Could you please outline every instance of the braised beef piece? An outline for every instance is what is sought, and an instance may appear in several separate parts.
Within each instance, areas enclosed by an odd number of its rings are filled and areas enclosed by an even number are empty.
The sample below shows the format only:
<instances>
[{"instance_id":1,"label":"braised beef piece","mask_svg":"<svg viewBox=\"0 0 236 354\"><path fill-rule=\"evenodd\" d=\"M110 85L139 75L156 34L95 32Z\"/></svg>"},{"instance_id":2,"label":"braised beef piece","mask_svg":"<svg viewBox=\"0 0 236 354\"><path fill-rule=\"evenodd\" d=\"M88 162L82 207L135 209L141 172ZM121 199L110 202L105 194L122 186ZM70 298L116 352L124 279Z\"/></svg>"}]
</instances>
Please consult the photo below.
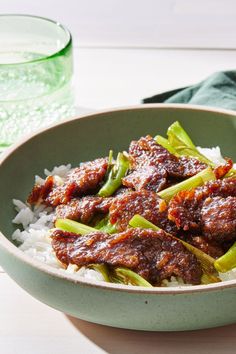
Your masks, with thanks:
<instances>
[{"instance_id":1,"label":"braised beef piece","mask_svg":"<svg viewBox=\"0 0 236 354\"><path fill-rule=\"evenodd\" d=\"M127 187L135 189L137 191L143 190L143 189L152 191L157 192L167 187L167 173L165 169L156 167L157 166L148 166L144 168L140 168L137 170L135 170L124 178L123 177L122 183Z\"/></svg>"},{"instance_id":2,"label":"braised beef piece","mask_svg":"<svg viewBox=\"0 0 236 354\"><path fill-rule=\"evenodd\" d=\"M56 219L61 218L67 218L73 220L79 221L83 223L88 224L96 215L101 214L107 214L113 198L105 198L93 196L87 196L80 199L73 199L66 204L62 204L56 207Z\"/></svg>"},{"instance_id":3,"label":"braised beef piece","mask_svg":"<svg viewBox=\"0 0 236 354\"><path fill-rule=\"evenodd\" d=\"M175 183L182 179L190 177L203 170L206 166L205 164L194 158L181 157L179 158L170 153L155 141L150 135L141 138L137 141L132 141L129 148L129 153L131 166L130 173L123 180L123 184L136 190L146 189L157 192L165 188L170 184L168 180L175 178Z\"/></svg>"},{"instance_id":4,"label":"braised beef piece","mask_svg":"<svg viewBox=\"0 0 236 354\"><path fill-rule=\"evenodd\" d=\"M104 218L104 215L109 213L109 209L114 199L118 197L123 196L128 193L132 192L132 190L127 188L121 187L110 197L88 196L80 198L74 198L66 204L61 204L56 207L56 219L61 218L66 218L78 221L87 224L94 220L94 217L98 217L99 221L99 216Z\"/></svg>"},{"instance_id":5,"label":"braised beef piece","mask_svg":"<svg viewBox=\"0 0 236 354\"><path fill-rule=\"evenodd\" d=\"M179 162L182 167L183 167L183 172L182 177L184 178L188 178L193 176L200 172L206 168L207 168L207 165L195 158L190 158L185 156L181 156L180 158L179 156Z\"/></svg>"},{"instance_id":6,"label":"braised beef piece","mask_svg":"<svg viewBox=\"0 0 236 354\"><path fill-rule=\"evenodd\" d=\"M112 197L118 197L125 194L132 192L132 189L131 188L127 188L123 186L122 186L116 190L113 194Z\"/></svg>"},{"instance_id":7,"label":"braised beef piece","mask_svg":"<svg viewBox=\"0 0 236 354\"><path fill-rule=\"evenodd\" d=\"M104 179L108 166L108 162L106 158L102 158L84 163L79 167L70 172L66 178L65 182L60 185L56 185L55 181L48 186L48 178L43 186L35 186L28 199L29 204L34 204L41 200L46 204L52 206L56 206L60 204L65 204L69 202L72 198L83 196L83 195L96 193ZM54 178L50 175L50 181Z\"/></svg>"},{"instance_id":8,"label":"braised beef piece","mask_svg":"<svg viewBox=\"0 0 236 354\"><path fill-rule=\"evenodd\" d=\"M120 231L125 230L128 226L130 220L135 214L139 214L145 218L149 221L163 229L167 232L175 233L176 229L175 224L168 220L167 215L167 206L165 202L155 193L147 190L143 190L138 192L130 192L113 199L110 208L110 221L112 224L116 224L116 228Z\"/></svg>"},{"instance_id":9,"label":"braised beef piece","mask_svg":"<svg viewBox=\"0 0 236 354\"><path fill-rule=\"evenodd\" d=\"M230 171L233 166L233 161L230 159L229 158L225 158L226 162L224 165L220 165L214 169L214 173L216 177L216 179L219 179L223 177Z\"/></svg>"},{"instance_id":10,"label":"braised beef piece","mask_svg":"<svg viewBox=\"0 0 236 354\"><path fill-rule=\"evenodd\" d=\"M53 176L48 176L46 179L44 184L42 185L35 184L30 194L27 199L27 202L33 205L39 202L43 202L47 197L52 190L54 186L54 180Z\"/></svg>"},{"instance_id":11,"label":"braised beef piece","mask_svg":"<svg viewBox=\"0 0 236 354\"><path fill-rule=\"evenodd\" d=\"M183 167L179 163L178 158L171 154L164 148L160 145L156 143L156 141L149 135L141 138L137 141L132 141L129 148L129 154L131 161L131 169L137 170L141 168L145 168L148 166L153 166L160 167L170 175L181 177L183 173Z\"/></svg>"},{"instance_id":12,"label":"braised beef piece","mask_svg":"<svg viewBox=\"0 0 236 354\"><path fill-rule=\"evenodd\" d=\"M58 259L63 263L67 265L70 263L80 266L96 263L100 264L103 263L112 266L119 266L126 267L136 272L154 285L160 285L162 280L168 279L172 276L181 277L185 283L196 284L200 284L202 272L200 265L194 255L185 248L180 241L173 239L163 231L155 231L148 229L140 229L129 229L122 233L110 235L102 232L95 232L82 236L60 230L55 230L52 235L52 246Z\"/></svg>"},{"instance_id":13,"label":"braised beef piece","mask_svg":"<svg viewBox=\"0 0 236 354\"><path fill-rule=\"evenodd\" d=\"M202 236L190 235L181 235L181 237L180 238L185 241L199 249L205 253L216 259L220 257L226 252L223 246L216 243L217 242L207 240L206 238Z\"/></svg>"},{"instance_id":14,"label":"braised beef piece","mask_svg":"<svg viewBox=\"0 0 236 354\"><path fill-rule=\"evenodd\" d=\"M178 193L169 203L168 214L169 219L173 221L179 229L181 229L202 235L208 239L220 243L226 240L233 240L236 236L236 215L235 211L236 183L236 178L231 177L220 180L207 182L204 186L193 189L189 191L183 191Z\"/></svg>"},{"instance_id":15,"label":"braised beef piece","mask_svg":"<svg viewBox=\"0 0 236 354\"><path fill-rule=\"evenodd\" d=\"M229 241L235 239L236 239L236 197L230 196L226 198L216 197L210 197L205 200L202 206L201 213L201 224L202 232L205 237L210 240L216 240L219 242Z\"/></svg>"}]
</instances>

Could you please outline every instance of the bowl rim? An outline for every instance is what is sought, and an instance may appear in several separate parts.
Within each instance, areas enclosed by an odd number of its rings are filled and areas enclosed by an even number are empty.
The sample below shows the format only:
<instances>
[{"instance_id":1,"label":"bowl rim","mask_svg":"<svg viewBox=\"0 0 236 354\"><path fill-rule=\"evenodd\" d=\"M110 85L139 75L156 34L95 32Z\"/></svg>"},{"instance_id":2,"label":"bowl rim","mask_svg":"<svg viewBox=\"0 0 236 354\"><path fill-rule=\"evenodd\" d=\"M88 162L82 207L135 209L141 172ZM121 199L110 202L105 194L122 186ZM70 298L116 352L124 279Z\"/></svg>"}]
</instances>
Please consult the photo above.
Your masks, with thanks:
<instances>
[{"instance_id":1,"label":"bowl rim","mask_svg":"<svg viewBox=\"0 0 236 354\"><path fill-rule=\"evenodd\" d=\"M32 267L48 275L76 284L93 288L97 288L101 290L107 290L140 294L161 295L172 295L215 291L232 288L236 288L236 280L230 280L212 284L204 285L187 286L167 287L158 287L148 288L144 287L101 282L94 280L88 280L82 277L64 272L63 269L57 269L32 258L17 247L0 231L0 245L5 251L27 265ZM20 146L25 144L32 139L37 136L53 129L56 127L69 123L75 120L86 119L92 118L93 116L108 115L114 112L122 112L132 110L165 109L174 109L194 111L210 112L223 115L228 118L234 116L236 120L236 111L199 105L181 104L147 104L143 105L139 105L119 107L96 111L79 116L75 116L50 125L27 135L21 139L0 155L0 167Z\"/></svg>"},{"instance_id":2,"label":"bowl rim","mask_svg":"<svg viewBox=\"0 0 236 354\"><path fill-rule=\"evenodd\" d=\"M67 38L65 42L60 49L53 51L51 54L47 55L43 55L39 58L26 61L7 63L0 63L0 67L7 66L11 67L36 63L40 63L63 55L68 52L72 46L72 35L69 29L64 25L60 22L47 17L40 16L31 14L17 13L2 13L4 14L0 14L0 20L3 19L7 19L8 17L12 19L14 18L18 18L23 20L24 18L28 20L30 19L38 21L47 22L52 24L59 28L66 34Z\"/></svg>"}]
</instances>

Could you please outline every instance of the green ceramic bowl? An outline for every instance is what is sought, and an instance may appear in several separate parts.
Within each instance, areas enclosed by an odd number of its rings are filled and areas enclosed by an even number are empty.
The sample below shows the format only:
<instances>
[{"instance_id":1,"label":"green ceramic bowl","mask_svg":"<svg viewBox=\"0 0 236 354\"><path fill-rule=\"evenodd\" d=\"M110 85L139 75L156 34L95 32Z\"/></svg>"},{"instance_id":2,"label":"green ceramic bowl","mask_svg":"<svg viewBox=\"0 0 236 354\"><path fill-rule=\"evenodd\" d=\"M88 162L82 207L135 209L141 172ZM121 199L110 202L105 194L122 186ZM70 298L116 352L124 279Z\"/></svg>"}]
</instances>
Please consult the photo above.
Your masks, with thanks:
<instances>
[{"instance_id":1,"label":"green ceramic bowl","mask_svg":"<svg viewBox=\"0 0 236 354\"><path fill-rule=\"evenodd\" d=\"M1 155L0 168L0 194L1 198L0 219L0 264L10 276L23 288L36 298L52 307L71 315L85 320L106 325L131 329L171 331L178 330L188 330L212 327L236 322L236 280L219 283L212 285L181 288L155 288L151 289L94 282L89 281L82 278L76 281L69 275L65 275L60 272L32 259L17 248L11 241L11 235L14 228L11 222L14 215L12 203L13 198L25 199L31 189L35 174L41 173L45 167L49 169L56 165L71 163L76 166L79 162L106 155L111 148L117 151L127 148L131 140L146 134L164 134L171 123L178 120L182 123L197 145L209 147L218 145L222 147L223 155L232 157L236 160L235 142L236 128L236 114L231 111L219 110L187 105L148 105L101 112L64 122L44 130L32 136L10 149L5 155Z\"/></svg>"}]
</instances>

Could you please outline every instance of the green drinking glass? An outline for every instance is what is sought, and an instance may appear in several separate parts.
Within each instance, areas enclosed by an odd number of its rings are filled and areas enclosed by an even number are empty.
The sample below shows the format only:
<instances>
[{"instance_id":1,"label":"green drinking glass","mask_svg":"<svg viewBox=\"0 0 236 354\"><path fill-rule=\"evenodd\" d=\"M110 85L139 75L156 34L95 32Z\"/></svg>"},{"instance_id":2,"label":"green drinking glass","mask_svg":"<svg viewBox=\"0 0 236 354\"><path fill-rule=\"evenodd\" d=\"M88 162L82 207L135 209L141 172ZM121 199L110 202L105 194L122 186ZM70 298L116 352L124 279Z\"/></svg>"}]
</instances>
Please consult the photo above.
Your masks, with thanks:
<instances>
[{"instance_id":1,"label":"green drinking glass","mask_svg":"<svg viewBox=\"0 0 236 354\"><path fill-rule=\"evenodd\" d=\"M63 25L48 19L39 17L24 15L0 15L0 151L2 151L18 139L24 135L54 122L68 117L74 114L74 105L73 92L71 86L71 82L73 70L72 39L70 32Z\"/></svg>"}]
</instances>

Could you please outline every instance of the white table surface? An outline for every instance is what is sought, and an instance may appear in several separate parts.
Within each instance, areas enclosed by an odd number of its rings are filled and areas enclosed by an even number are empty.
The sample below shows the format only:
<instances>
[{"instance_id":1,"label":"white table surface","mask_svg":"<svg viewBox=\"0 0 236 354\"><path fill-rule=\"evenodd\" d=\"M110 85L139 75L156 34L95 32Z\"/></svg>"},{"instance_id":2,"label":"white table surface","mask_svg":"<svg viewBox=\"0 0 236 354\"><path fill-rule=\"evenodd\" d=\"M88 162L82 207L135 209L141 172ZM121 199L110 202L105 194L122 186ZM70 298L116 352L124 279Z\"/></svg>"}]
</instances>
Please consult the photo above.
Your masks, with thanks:
<instances>
[{"instance_id":1,"label":"white table surface","mask_svg":"<svg viewBox=\"0 0 236 354\"><path fill-rule=\"evenodd\" d=\"M236 324L222 328L191 332L155 333L131 331L105 327L70 318L59 312L50 308L34 299L13 282L4 272L0 270L0 354L64 354L68 353L91 354L99 354L103 353L120 354L158 353L165 354L193 354L197 353L231 354L235 353L236 343ZM74 53L75 65L74 86L76 94L76 101L79 106L95 109L102 109L122 105L138 104L142 98L169 89L190 84L200 80L215 71L236 68L236 51L169 50L113 49L75 48Z\"/></svg>"}]
</instances>

